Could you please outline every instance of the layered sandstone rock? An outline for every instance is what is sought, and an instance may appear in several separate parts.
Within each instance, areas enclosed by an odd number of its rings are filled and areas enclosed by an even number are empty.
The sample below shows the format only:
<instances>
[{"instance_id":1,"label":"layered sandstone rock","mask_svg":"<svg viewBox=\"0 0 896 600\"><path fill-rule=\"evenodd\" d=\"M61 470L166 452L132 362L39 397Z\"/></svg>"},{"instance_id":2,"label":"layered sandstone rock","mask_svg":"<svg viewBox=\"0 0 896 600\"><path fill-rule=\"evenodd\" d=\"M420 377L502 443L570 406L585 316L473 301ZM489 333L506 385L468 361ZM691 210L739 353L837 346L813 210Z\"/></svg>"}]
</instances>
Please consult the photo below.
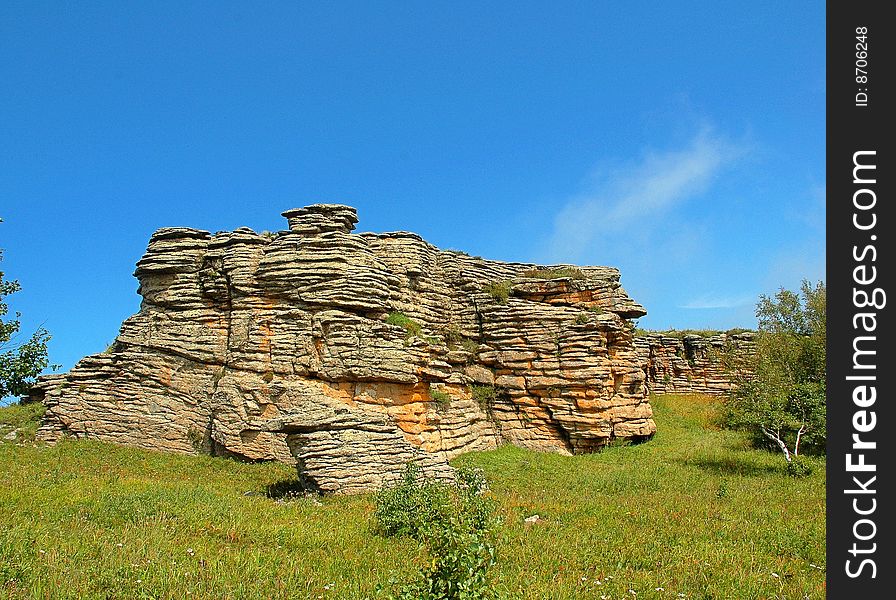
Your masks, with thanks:
<instances>
[{"instance_id":1,"label":"layered sandstone rock","mask_svg":"<svg viewBox=\"0 0 896 600\"><path fill-rule=\"evenodd\" d=\"M140 312L126 320L108 353L85 357L66 375L43 378L30 395L48 406L39 437L52 442L66 435L176 452L208 452L256 460L278 460L295 463L309 488L344 493L377 488L413 459L438 478L452 476L447 461L461 452L490 448L504 442L550 452L591 452L615 438L645 439L656 431L646 397L645 374L628 319L646 314L620 287L618 270L606 267L538 271L537 265L491 261L434 247L410 232L352 234L356 210L342 205L315 205L285 212L290 230L263 235L246 228L213 235L197 229L167 228L154 233L135 273L143 299Z\"/></svg>"},{"instance_id":2,"label":"layered sandstone rock","mask_svg":"<svg viewBox=\"0 0 896 600\"><path fill-rule=\"evenodd\" d=\"M659 393L727 395L733 387L732 365L724 365L723 357L727 355L730 362L736 362L742 367L745 360L755 351L754 332L745 331L731 334L721 332L711 335L673 335L661 332L652 332L636 336L634 343L645 371L648 389L652 393Z\"/></svg>"}]
</instances>

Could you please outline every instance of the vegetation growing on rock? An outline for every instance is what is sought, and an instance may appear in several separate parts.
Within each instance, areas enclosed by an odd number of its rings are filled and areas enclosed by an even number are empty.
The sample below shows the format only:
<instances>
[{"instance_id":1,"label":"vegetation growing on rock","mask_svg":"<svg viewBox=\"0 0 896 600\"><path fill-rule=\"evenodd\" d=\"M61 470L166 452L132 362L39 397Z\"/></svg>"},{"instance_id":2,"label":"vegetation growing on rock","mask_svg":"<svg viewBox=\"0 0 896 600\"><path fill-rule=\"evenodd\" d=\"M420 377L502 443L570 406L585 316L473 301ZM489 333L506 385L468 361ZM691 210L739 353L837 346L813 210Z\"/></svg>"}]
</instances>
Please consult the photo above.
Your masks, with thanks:
<instances>
[{"instance_id":1,"label":"vegetation growing on rock","mask_svg":"<svg viewBox=\"0 0 896 600\"><path fill-rule=\"evenodd\" d=\"M441 412L448 410L451 405L451 397L447 392L430 387L430 397L436 405L437 409Z\"/></svg>"},{"instance_id":2,"label":"vegetation growing on rock","mask_svg":"<svg viewBox=\"0 0 896 600\"><path fill-rule=\"evenodd\" d=\"M485 290L493 299L497 304L506 304L509 298L511 290L511 282L506 280L498 281L491 282L485 286Z\"/></svg>"},{"instance_id":3,"label":"vegetation growing on rock","mask_svg":"<svg viewBox=\"0 0 896 600\"><path fill-rule=\"evenodd\" d=\"M545 279L559 279L566 278L578 280L583 280L586 278L581 269L573 267L563 267L565 268L547 269L532 269L524 271L521 276L526 278Z\"/></svg>"},{"instance_id":4,"label":"vegetation growing on rock","mask_svg":"<svg viewBox=\"0 0 896 600\"><path fill-rule=\"evenodd\" d=\"M404 328L406 331L408 337L413 337L420 336L423 327L417 322L411 319L399 311L393 311L387 316L386 323Z\"/></svg>"},{"instance_id":5,"label":"vegetation growing on rock","mask_svg":"<svg viewBox=\"0 0 896 600\"><path fill-rule=\"evenodd\" d=\"M648 388L654 393L694 393L726 396L735 386L738 372L746 372L749 367L749 358L755 350L754 332L748 330L706 331L698 334L692 330L657 332L635 332L634 343L645 370Z\"/></svg>"}]
</instances>

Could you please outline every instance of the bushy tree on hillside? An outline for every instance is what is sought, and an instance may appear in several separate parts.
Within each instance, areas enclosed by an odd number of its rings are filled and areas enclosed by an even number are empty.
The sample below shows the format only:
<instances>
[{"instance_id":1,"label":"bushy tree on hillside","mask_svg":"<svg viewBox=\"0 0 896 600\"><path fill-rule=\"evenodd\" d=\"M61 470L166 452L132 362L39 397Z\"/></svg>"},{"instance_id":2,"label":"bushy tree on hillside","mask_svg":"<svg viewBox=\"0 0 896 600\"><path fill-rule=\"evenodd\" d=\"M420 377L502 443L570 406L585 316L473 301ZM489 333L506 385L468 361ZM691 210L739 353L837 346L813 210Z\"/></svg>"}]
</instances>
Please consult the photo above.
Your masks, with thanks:
<instances>
[{"instance_id":1,"label":"bushy tree on hillside","mask_svg":"<svg viewBox=\"0 0 896 600\"><path fill-rule=\"evenodd\" d=\"M826 432L825 370L826 348L826 288L822 281L814 285L804 280L799 293L782 288L774 297L761 296L756 309L759 324L755 355L746 359L746 368L736 376L737 386L726 402L726 420L730 426L749 430L768 440L781 451L789 464L805 449L824 451Z\"/></svg>"},{"instance_id":2,"label":"bushy tree on hillside","mask_svg":"<svg viewBox=\"0 0 896 600\"><path fill-rule=\"evenodd\" d=\"M24 395L34 382L34 378L48 365L47 346L50 336L44 328L38 328L27 341L17 343L17 335L20 330L20 313L16 312L14 318L7 318L8 306L4 301L6 297L20 290L18 281L4 279L4 273L0 270L0 397ZM2 261L2 249L0 249L0 261Z\"/></svg>"}]
</instances>

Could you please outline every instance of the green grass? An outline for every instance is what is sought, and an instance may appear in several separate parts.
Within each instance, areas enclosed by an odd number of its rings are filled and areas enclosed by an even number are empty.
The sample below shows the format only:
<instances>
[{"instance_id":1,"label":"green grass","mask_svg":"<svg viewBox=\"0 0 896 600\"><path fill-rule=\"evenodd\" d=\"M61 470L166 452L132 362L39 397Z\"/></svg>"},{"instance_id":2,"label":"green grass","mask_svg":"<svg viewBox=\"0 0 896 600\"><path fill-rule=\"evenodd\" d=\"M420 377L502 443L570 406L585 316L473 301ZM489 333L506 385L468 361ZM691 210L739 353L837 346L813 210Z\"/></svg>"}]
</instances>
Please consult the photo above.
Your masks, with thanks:
<instances>
[{"instance_id":1,"label":"green grass","mask_svg":"<svg viewBox=\"0 0 896 600\"><path fill-rule=\"evenodd\" d=\"M579 280L583 280L586 278L583 272L579 268L569 267L570 268L550 269L532 269L524 272L520 275L525 278L548 279L554 279L567 278Z\"/></svg>"},{"instance_id":2,"label":"green grass","mask_svg":"<svg viewBox=\"0 0 896 600\"><path fill-rule=\"evenodd\" d=\"M420 336L422 331L422 327L420 323L417 322L398 311L394 311L387 316L386 323L404 328L406 332L406 337Z\"/></svg>"},{"instance_id":3,"label":"green grass","mask_svg":"<svg viewBox=\"0 0 896 600\"><path fill-rule=\"evenodd\" d=\"M23 404L14 403L8 406L0 407L0 438L13 430L17 430L17 441L32 441L34 437L39 424L39 420L43 416L45 409L43 403L33 402L35 403Z\"/></svg>"},{"instance_id":4,"label":"green grass","mask_svg":"<svg viewBox=\"0 0 896 600\"><path fill-rule=\"evenodd\" d=\"M511 282L507 280L497 281L491 282L484 287L484 291L490 295L497 304L507 304L512 288Z\"/></svg>"},{"instance_id":5,"label":"green grass","mask_svg":"<svg viewBox=\"0 0 896 600\"><path fill-rule=\"evenodd\" d=\"M245 464L219 458L167 455L84 441L68 441L57 446L0 444L0 598L371 598L377 582L409 579L426 558L414 541L376 535L372 524L373 496L331 497L278 502L264 494L266 490L288 489L295 470L283 464ZM705 398L665 396L653 400L659 432L650 443L609 448L599 454L571 457L537 453L509 446L457 458L454 464L483 467L503 520L498 539L498 564L493 570L495 588L503 597L516 599L679 598L823 598L825 557L824 463L813 458L814 474L805 478L789 478L779 455L749 449L744 435L716 428L715 404ZM11 421L20 407L0 408L0 422ZM543 520L527 526L523 519L537 513Z\"/></svg>"}]
</instances>

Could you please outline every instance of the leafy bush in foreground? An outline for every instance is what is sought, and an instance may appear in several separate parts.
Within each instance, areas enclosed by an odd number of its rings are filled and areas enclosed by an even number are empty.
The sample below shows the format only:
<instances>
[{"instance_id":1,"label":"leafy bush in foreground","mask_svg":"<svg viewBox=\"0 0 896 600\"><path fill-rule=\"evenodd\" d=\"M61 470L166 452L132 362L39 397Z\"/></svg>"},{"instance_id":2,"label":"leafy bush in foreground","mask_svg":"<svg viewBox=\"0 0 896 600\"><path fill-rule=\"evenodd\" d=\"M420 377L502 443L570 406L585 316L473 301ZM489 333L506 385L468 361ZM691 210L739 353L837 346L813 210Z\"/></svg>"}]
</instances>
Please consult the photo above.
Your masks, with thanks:
<instances>
[{"instance_id":1,"label":"leafy bush in foreground","mask_svg":"<svg viewBox=\"0 0 896 600\"><path fill-rule=\"evenodd\" d=\"M482 495L487 484L480 471L466 468L458 469L456 480L450 484L436 481L422 477L418 465L408 464L400 482L393 487L385 488L377 494L375 516L378 528L382 534L389 536L406 535L422 541L432 558L431 562L420 570L416 579L387 597L393 600L476 600L493 597L488 580L488 571L496 562L494 531L496 524L494 503Z\"/></svg>"}]
</instances>

